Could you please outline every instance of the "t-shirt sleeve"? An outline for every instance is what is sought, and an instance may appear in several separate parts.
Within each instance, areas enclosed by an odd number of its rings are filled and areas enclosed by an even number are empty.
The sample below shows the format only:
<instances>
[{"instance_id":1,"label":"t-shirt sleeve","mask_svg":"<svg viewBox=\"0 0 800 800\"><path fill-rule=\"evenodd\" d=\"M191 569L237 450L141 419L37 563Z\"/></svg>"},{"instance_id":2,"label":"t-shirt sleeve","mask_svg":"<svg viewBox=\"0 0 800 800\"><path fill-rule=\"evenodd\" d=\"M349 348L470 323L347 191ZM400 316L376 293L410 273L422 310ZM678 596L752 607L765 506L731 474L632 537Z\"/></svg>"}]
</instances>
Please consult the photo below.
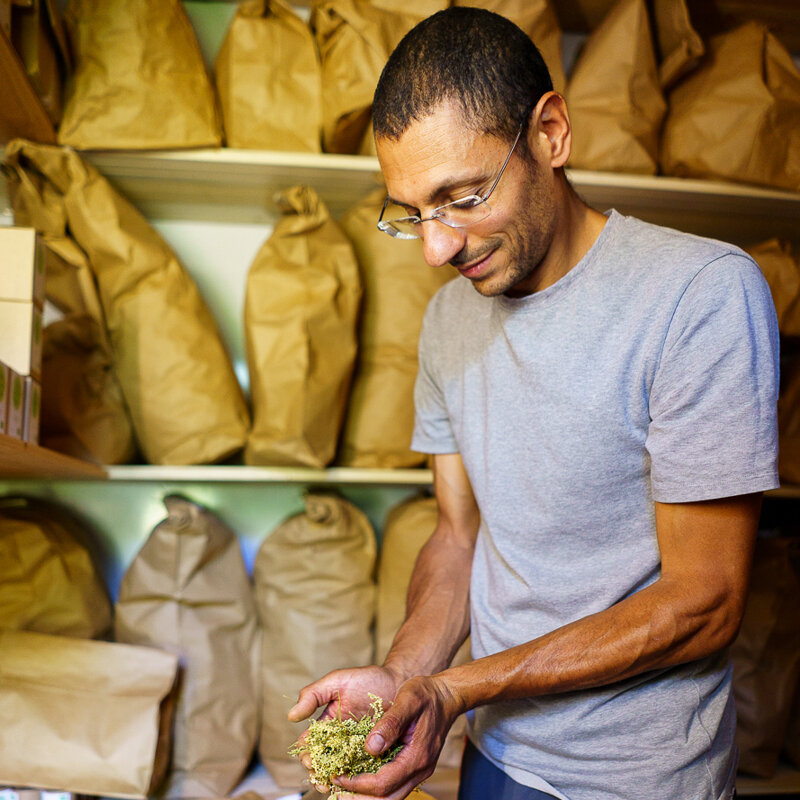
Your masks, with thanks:
<instances>
[{"instance_id":1,"label":"t-shirt sleeve","mask_svg":"<svg viewBox=\"0 0 800 800\"><path fill-rule=\"evenodd\" d=\"M443 454L459 452L449 415L446 406L443 389L435 367L437 353L435 347L436 338L432 331L434 324L432 320L434 302L426 312L419 341L418 354L419 364L414 393L415 411L415 423L411 449L417 452L432 454Z\"/></svg>"},{"instance_id":2,"label":"t-shirt sleeve","mask_svg":"<svg viewBox=\"0 0 800 800\"><path fill-rule=\"evenodd\" d=\"M725 497L770 489L778 486L777 455L778 337L776 316L769 289L757 265L744 255L726 254L702 268L687 287L675 309L651 387L649 401L651 421L645 445L650 456L653 499L662 502L688 502Z\"/></svg>"}]
</instances>

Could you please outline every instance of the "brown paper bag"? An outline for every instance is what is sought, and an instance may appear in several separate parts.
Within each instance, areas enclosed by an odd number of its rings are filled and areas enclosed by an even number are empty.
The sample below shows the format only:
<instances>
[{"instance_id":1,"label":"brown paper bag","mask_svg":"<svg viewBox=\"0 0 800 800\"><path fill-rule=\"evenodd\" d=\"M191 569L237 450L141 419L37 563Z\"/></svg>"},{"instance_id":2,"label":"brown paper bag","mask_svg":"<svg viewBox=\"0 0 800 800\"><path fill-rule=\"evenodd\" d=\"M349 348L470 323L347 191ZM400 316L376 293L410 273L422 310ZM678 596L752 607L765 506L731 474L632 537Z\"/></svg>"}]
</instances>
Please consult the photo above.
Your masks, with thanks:
<instances>
[{"instance_id":1,"label":"brown paper bag","mask_svg":"<svg viewBox=\"0 0 800 800\"><path fill-rule=\"evenodd\" d=\"M111 604L107 590L99 574L89 534L73 516L56 504L24 497L10 497L0 500L0 628L25 630L82 638L102 637L109 631L111 624Z\"/></svg>"},{"instance_id":2,"label":"brown paper bag","mask_svg":"<svg viewBox=\"0 0 800 800\"><path fill-rule=\"evenodd\" d=\"M176 657L148 648L33 633L0 630L0 706L3 710L3 745L0 749L0 785L23 785L84 794L129 798L145 798L158 786L167 763L171 717L170 693L178 670Z\"/></svg>"},{"instance_id":3,"label":"brown paper bag","mask_svg":"<svg viewBox=\"0 0 800 800\"><path fill-rule=\"evenodd\" d=\"M113 371L112 358L105 334L90 315L72 315L45 327L43 338L42 395L40 443L44 446L77 458L101 464L120 464L132 462L136 451L132 430L123 396Z\"/></svg>"},{"instance_id":4,"label":"brown paper bag","mask_svg":"<svg viewBox=\"0 0 800 800\"><path fill-rule=\"evenodd\" d=\"M438 519L438 506L434 497L417 497L403 502L391 509L386 518L382 535L382 543L377 572L377 596L375 634L376 644L376 662L381 663L385 660L395 636L405 618L408 587L418 554L435 529ZM466 733L466 717L460 716L451 728L438 761L439 766L458 767L461 761ZM470 660L470 644L468 639L459 649L451 664L458 665Z\"/></svg>"},{"instance_id":5,"label":"brown paper bag","mask_svg":"<svg viewBox=\"0 0 800 800\"><path fill-rule=\"evenodd\" d=\"M309 26L280 0L247 0L240 4L215 62L215 77L223 115L226 142L229 147L320 152L322 118L321 69L315 41Z\"/></svg>"},{"instance_id":6,"label":"brown paper bag","mask_svg":"<svg viewBox=\"0 0 800 800\"><path fill-rule=\"evenodd\" d=\"M371 5L365 0L317 0L313 8L311 22L319 48L322 67L323 109L323 148L325 152L375 154L374 143L369 132L372 98L385 62L399 41L419 20L411 14L391 12Z\"/></svg>"},{"instance_id":7,"label":"brown paper bag","mask_svg":"<svg viewBox=\"0 0 800 800\"><path fill-rule=\"evenodd\" d=\"M800 484L800 354L792 357L783 358L781 362L780 390L778 402L778 421L779 443L778 469L781 480L791 484Z\"/></svg>"},{"instance_id":8,"label":"brown paper bag","mask_svg":"<svg viewBox=\"0 0 800 800\"><path fill-rule=\"evenodd\" d=\"M555 90L563 93L567 84L563 67L561 43L561 31L552 0L455 0L453 5L480 7L499 14L511 20L527 33L539 50L548 67Z\"/></svg>"},{"instance_id":9,"label":"brown paper bag","mask_svg":"<svg viewBox=\"0 0 800 800\"><path fill-rule=\"evenodd\" d=\"M214 462L226 458L243 446L249 421L245 401L213 319L194 283L158 234L130 203L116 193L100 174L69 149L14 140L5 151L8 162L34 176L33 182L49 182L61 199L68 222L68 231L86 254L96 280L114 355L114 365L144 457L153 464L182 464Z\"/></svg>"},{"instance_id":10,"label":"brown paper bag","mask_svg":"<svg viewBox=\"0 0 800 800\"><path fill-rule=\"evenodd\" d=\"M342 422L356 353L356 320L362 290L353 249L315 192L308 187L294 187L281 195L283 215L251 266L247 281L245 305L245 335L255 418L244 455L247 464L299 465L322 468L333 459Z\"/></svg>"},{"instance_id":11,"label":"brown paper bag","mask_svg":"<svg viewBox=\"0 0 800 800\"><path fill-rule=\"evenodd\" d=\"M181 497L168 496L165 501L169 516L154 529L124 575L116 607L115 636L118 641L154 646L179 656L183 668L176 707L172 761L163 795L167 797L223 797L237 785L255 749L258 727L257 661L260 653L254 597L235 534L209 511Z\"/></svg>"},{"instance_id":12,"label":"brown paper bag","mask_svg":"<svg viewBox=\"0 0 800 800\"><path fill-rule=\"evenodd\" d=\"M451 0L370 0L371 4L378 8L395 13L410 14L420 19L420 20L447 8L451 5Z\"/></svg>"},{"instance_id":13,"label":"brown paper bag","mask_svg":"<svg viewBox=\"0 0 800 800\"><path fill-rule=\"evenodd\" d=\"M599 27L591 33L579 55L568 84L566 95L573 128L570 167L580 169L656 174L657 168L659 130L667 107L661 92L647 9L645 0L618 0Z\"/></svg>"},{"instance_id":14,"label":"brown paper bag","mask_svg":"<svg viewBox=\"0 0 800 800\"><path fill-rule=\"evenodd\" d=\"M746 249L749 254L755 259L769 284L778 319L780 333L784 336L800 337L800 254L794 253L791 242L772 239Z\"/></svg>"},{"instance_id":15,"label":"brown paper bag","mask_svg":"<svg viewBox=\"0 0 800 800\"><path fill-rule=\"evenodd\" d=\"M453 267L431 268L424 261L420 241L393 240L375 227L385 196L384 189L377 189L345 214L341 220L342 227L352 243L359 263L364 289L363 307L359 327L359 346L357 367L350 396L342 441L337 463L355 467L411 467L424 463L424 455L409 450L414 421L413 391L417 372L417 345L424 312L428 302L437 289L458 274Z\"/></svg>"},{"instance_id":16,"label":"brown paper bag","mask_svg":"<svg viewBox=\"0 0 800 800\"><path fill-rule=\"evenodd\" d=\"M701 38L692 25L685 0L653 0L653 20L659 59L658 71L661 88L666 91L698 65L705 52L705 47Z\"/></svg>"},{"instance_id":17,"label":"brown paper bag","mask_svg":"<svg viewBox=\"0 0 800 800\"><path fill-rule=\"evenodd\" d=\"M217 146L221 144L221 124L212 88L194 32L179 0L71 0L64 15L75 59L75 72L67 87L65 110L58 137L60 143L83 149L116 148L136 149Z\"/></svg>"},{"instance_id":18,"label":"brown paper bag","mask_svg":"<svg viewBox=\"0 0 800 800\"><path fill-rule=\"evenodd\" d=\"M263 645L261 666L262 716L259 749L262 760L272 777L282 786L299 786L307 780L307 771L287 751L308 723L291 723L285 718L300 689L333 669L371 664L373 652L371 628L375 598L373 578L376 550L374 531L365 515L348 501L332 496L310 494L305 497L306 512L292 516L270 533L259 549L254 568L256 600L263 633Z\"/></svg>"},{"instance_id":19,"label":"brown paper bag","mask_svg":"<svg viewBox=\"0 0 800 800\"><path fill-rule=\"evenodd\" d=\"M739 771L762 777L771 777L774 773L785 736L792 702L800 676L800 543L787 538L759 539L757 544L750 590L740 633L731 650L734 672L733 688L737 711L737 743L739 750Z\"/></svg>"},{"instance_id":20,"label":"brown paper bag","mask_svg":"<svg viewBox=\"0 0 800 800\"><path fill-rule=\"evenodd\" d=\"M763 25L751 21L732 31L712 38L708 44L708 55L701 66L672 91L661 143L661 161L663 172L671 175L731 180L776 186L794 190L800 189L800 72L786 49Z\"/></svg>"}]
</instances>

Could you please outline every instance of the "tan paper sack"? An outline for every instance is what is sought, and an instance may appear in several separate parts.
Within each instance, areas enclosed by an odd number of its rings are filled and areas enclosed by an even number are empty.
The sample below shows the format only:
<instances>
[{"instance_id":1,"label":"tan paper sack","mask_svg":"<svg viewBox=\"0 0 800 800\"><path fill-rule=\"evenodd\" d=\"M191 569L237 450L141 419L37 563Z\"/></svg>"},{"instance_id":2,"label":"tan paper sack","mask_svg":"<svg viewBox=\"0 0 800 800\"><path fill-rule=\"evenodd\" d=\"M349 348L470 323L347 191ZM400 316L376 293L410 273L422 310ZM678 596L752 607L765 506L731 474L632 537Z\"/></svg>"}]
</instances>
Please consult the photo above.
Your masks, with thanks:
<instances>
[{"instance_id":1,"label":"tan paper sack","mask_svg":"<svg viewBox=\"0 0 800 800\"><path fill-rule=\"evenodd\" d=\"M85 253L95 277L114 356L114 365L143 455L152 464L207 463L225 459L243 446L249 421L245 401L214 320L194 282L167 245L142 215L110 186L108 181L70 149L14 140L6 149L6 158L12 167L26 171L34 185L50 184L40 190L43 196L57 197L67 218L67 232Z\"/></svg>"},{"instance_id":2,"label":"tan paper sack","mask_svg":"<svg viewBox=\"0 0 800 800\"><path fill-rule=\"evenodd\" d=\"M172 760L163 793L165 797L223 797L237 785L254 752L258 733L257 661L259 654L257 620L251 583L246 573L237 536L212 513L183 498L169 495L165 500L169 516L157 525L123 577L115 617L115 636L118 641L154 646L179 656L182 668L176 709Z\"/></svg>"},{"instance_id":3,"label":"tan paper sack","mask_svg":"<svg viewBox=\"0 0 800 800\"><path fill-rule=\"evenodd\" d=\"M333 669L371 664L373 655L372 626L375 597L373 575L376 553L375 534L366 516L350 502L334 496L310 494L305 499L306 510L289 518L268 535L258 551L254 569L256 600L263 633L261 672L263 699L259 753L271 776L282 786L299 787L307 781L308 773L296 759L288 755L289 748L306 727L308 723L289 723L285 717L302 687Z\"/></svg>"},{"instance_id":4,"label":"tan paper sack","mask_svg":"<svg viewBox=\"0 0 800 800\"><path fill-rule=\"evenodd\" d=\"M731 649L733 668L733 687L737 710L737 743L739 750L739 768L742 772L766 778L774 774L787 729L792 702L800 680L800 545L787 537L759 540L756 547L750 591L740 632Z\"/></svg>"},{"instance_id":5,"label":"tan paper sack","mask_svg":"<svg viewBox=\"0 0 800 800\"><path fill-rule=\"evenodd\" d=\"M370 130L372 98L385 62L399 41L417 22L419 18L407 13L398 13L375 7L365 0L318 0L313 7L312 23L321 56L323 95L323 147L326 152L375 154L374 143Z\"/></svg>"},{"instance_id":6,"label":"tan paper sack","mask_svg":"<svg viewBox=\"0 0 800 800\"><path fill-rule=\"evenodd\" d=\"M0 706L3 710L3 723L0 729L0 785L22 785L83 794L128 798L145 798L156 789L164 773L168 756L171 713L170 693L175 681L178 660L172 655L148 648L31 633L0 630Z\"/></svg>"},{"instance_id":7,"label":"tan paper sack","mask_svg":"<svg viewBox=\"0 0 800 800\"><path fill-rule=\"evenodd\" d=\"M226 143L228 147L317 152L321 150L322 104L320 63L315 41L309 26L280 0L247 0L240 3L215 62L215 77L223 115Z\"/></svg>"},{"instance_id":8,"label":"tan paper sack","mask_svg":"<svg viewBox=\"0 0 800 800\"><path fill-rule=\"evenodd\" d=\"M89 531L81 527L80 521L60 505L39 499L20 497L7 497L0 500L0 628L26 630L50 634L86 638L102 637L109 631L111 624L111 601L98 569L98 551Z\"/></svg>"},{"instance_id":9,"label":"tan paper sack","mask_svg":"<svg viewBox=\"0 0 800 800\"><path fill-rule=\"evenodd\" d=\"M598 28L591 33L577 59L567 87L566 96L572 124L572 154L569 161L570 168L652 174L657 172L659 130L667 108L661 90L647 7L645 0L618 0Z\"/></svg>"},{"instance_id":10,"label":"tan paper sack","mask_svg":"<svg viewBox=\"0 0 800 800\"><path fill-rule=\"evenodd\" d=\"M75 59L75 72L68 85L64 115L58 135L59 142L81 149L120 148L142 149L217 146L221 143L221 123L212 88L194 32L179 0L71 0L64 15Z\"/></svg>"},{"instance_id":11,"label":"tan paper sack","mask_svg":"<svg viewBox=\"0 0 800 800\"><path fill-rule=\"evenodd\" d=\"M383 663L389 651L394 637L405 619L407 594L411 576L419 553L434 531L438 520L438 508L436 499L432 497L417 497L403 502L391 509L386 518L382 534L382 543L377 573L377 596L375 629L376 649L376 663ZM450 729L438 762L439 766L456 767L460 765L466 732L466 718L461 715ZM451 663L456 666L470 660L469 638L455 654Z\"/></svg>"},{"instance_id":12,"label":"tan paper sack","mask_svg":"<svg viewBox=\"0 0 800 800\"><path fill-rule=\"evenodd\" d=\"M245 336L255 420L244 452L247 464L323 467L334 458L356 354L356 323L362 287L352 247L316 193L308 187L294 187L281 195L282 217L256 257L248 273L245 304Z\"/></svg>"},{"instance_id":13,"label":"tan paper sack","mask_svg":"<svg viewBox=\"0 0 800 800\"><path fill-rule=\"evenodd\" d=\"M772 239L747 248L748 252L757 262L769 285L776 310L781 336L800 337L800 253L795 253L791 242Z\"/></svg>"},{"instance_id":14,"label":"tan paper sack","mask_svg":"<svg viewBox=\"0 0 800 800\"><path fill-rule=\"evenodd\" d=\"M666 90L671 87L681 78L693 70L699 63L705 52L705 46L699 34L693 27L685 0L656 0L652 3L653 15L652 19L656 37L659 78L662 88Z\"/></svg>"},{"instance_id":15,"label":"tan paper sack","mask_svg":"<svg viewBox=\"0 0 800 800\"><path fill-rule=\"evenodd\" d=\"M357 366L350 395L338 462L346 466L389 468L420 466L426 457L410 450L414 419L414 385L418 368L417 347L424 312L431 297L445 283L459 274L450 266L434 269L427 265L422 254L421 242L392 239L377 229L376 224L385 196L385 190L377 189L347 212L339 222L352 243L359 263L364 289L362 312L359 325L359 345Z\"/></svg>"},{"instance_id":16,"label":"tan paper sack","mask_svg":"<svg viewBox=\"0 0 800 800\"><path fill-rule=\"evenodd\" d=\"M785 47L761 24L750 22L730 32L713 37L708 43L708 53L701 66L674 89L669 96L669 111L664 127L661 145L662 170L669 175L731 180L770 185L795 190L800 189L800 72Z\"/></svg>"}]
</instances>

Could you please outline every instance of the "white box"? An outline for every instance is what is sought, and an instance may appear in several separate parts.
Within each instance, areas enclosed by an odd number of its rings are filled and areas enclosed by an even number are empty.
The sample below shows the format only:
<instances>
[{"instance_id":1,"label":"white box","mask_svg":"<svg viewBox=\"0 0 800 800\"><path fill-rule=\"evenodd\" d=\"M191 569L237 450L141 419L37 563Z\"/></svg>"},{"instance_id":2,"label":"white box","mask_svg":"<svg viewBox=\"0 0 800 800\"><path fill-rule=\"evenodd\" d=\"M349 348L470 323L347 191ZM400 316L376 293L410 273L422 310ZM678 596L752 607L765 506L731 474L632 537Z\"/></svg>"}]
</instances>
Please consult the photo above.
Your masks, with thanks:
<instances>
[{"instance_id":1,"label":"white box","mask_svg":"<svg viewBox=\"0 0 800 800\"><path fill-rule=\"evenodd\" d=\"M0 300L8 300L33 303L41 308L44 302L45 288L44 243L33 228L13 227L0 227Z\"/></svg>"},{"instance_id":2,"label":"white box","mask_svg":"<svg viewBox=\"0 0 800 800\"><path fill-rule=\"evenodd\" d=\"M42 309L31 302L24 302L0 300L0 360L22 376L31 375L37 379L41 379L42 339Z\"/></svg>"},{"instance_id":3,"label":"white box","mask_svg":"<svg viewBox=\"0 0 800 800\"><path fill-rule=\"evenodd\" d=\"M5 435L7 431L8 404L10 392L10 369L4 364L0 363L0 435Z\"/></svg>"},{"instance_id":4,"label":"white box","mask_svg":"<svg viewBox=\"0 0 800 800\"><path fill-rule=\"evenodd\" d=\"M30 377L25 377L24 402L23 429L23 439L30 444L38 444L39 438L41 407L41 387L39 382Z\"/></svg>"},{"instance_id":5,"label":"white box","mask_svg":"<svg viewBox=\"0 0 800 800\"><path fill-rule=\"evenodd\" d=\"M24 413L24 378L11 369L9 369L10 376L9 397L7 411L7 435L21 439L23 438Z\"/></svg>"}]
</instances>

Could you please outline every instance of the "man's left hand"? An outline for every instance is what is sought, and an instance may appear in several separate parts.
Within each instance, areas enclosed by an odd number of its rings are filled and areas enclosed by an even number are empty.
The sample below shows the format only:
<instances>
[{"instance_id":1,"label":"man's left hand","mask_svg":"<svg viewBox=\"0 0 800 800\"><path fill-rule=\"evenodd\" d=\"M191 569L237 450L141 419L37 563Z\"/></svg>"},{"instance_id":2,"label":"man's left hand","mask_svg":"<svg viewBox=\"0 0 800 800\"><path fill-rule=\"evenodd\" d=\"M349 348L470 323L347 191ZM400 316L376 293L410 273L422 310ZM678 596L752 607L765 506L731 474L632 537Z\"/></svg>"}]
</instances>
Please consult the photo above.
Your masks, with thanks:
<instances>
[{"instance_id":1,"label":"man's left hand","mask_svg":"<svg viewBox=\"0 0 800 800\"><path fill-rule=\"evenodd\" d=\"M402 800L433 773L447 734L454 721L463 710L461 702L450 691L441 677L414 677L401 685L394 702L375 726L367 739L366 750L376 756L390 750L400 743L404 747L393 760L374 774L364 774L350 778L342 776L334 781L337 786L356 795L385 800Z\"/></svg>"}]
</instances>

